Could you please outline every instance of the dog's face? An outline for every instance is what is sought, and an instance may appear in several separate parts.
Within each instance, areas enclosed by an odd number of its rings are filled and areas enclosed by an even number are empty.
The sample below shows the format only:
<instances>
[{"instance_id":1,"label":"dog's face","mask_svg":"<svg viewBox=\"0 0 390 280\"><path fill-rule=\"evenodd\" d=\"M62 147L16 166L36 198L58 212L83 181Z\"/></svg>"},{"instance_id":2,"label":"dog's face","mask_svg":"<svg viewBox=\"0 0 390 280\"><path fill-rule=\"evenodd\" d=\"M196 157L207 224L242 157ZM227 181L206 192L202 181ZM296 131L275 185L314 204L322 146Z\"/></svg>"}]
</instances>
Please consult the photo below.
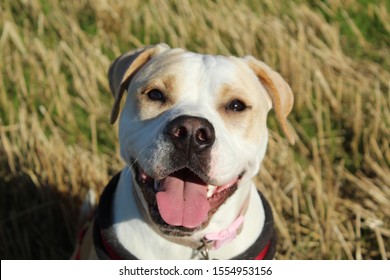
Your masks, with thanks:
<instances>
[{"instance_id":1,"label":"dog's face","mask_svg":"<svg viewBox=\"0 0 390 280\"><path fill-rule=\"evenodd\" d=\"M166 233L184 234L205 227L221 205L245 182L257 173L265 153L268 137L266 122L268 111L274 106L279 120L288 138L292 139L286 128L285 118L291 110L293 98L290 88L279 75L264 64L251 57L241 58L203 55L187 52L181 49L171 49L165 45L162 44L120 56L112 65L109 72L110 86L115 98L111 121L114 122L118 115L120 100L125 89L129 93L120 117L119 132L121 155L128 165L134 169L135 179L140 198L153 221Z\"/></svg>"}]
</instances>

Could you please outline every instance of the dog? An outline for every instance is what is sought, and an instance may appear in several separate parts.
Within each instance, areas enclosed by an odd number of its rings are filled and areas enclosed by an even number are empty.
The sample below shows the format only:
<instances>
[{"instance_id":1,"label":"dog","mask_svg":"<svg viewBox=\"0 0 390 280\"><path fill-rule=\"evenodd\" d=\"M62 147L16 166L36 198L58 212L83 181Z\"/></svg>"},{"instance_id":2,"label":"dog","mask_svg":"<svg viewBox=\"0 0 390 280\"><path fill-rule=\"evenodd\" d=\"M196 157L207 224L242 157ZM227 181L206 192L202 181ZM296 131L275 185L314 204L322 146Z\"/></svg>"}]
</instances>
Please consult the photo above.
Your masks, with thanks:
<instances>
[{"instance_id":1,"label":"dog","mask_svg":"<svg viewBox=\"0 0 390 280\"><path fill-rule=\"evenodd\" d=\"M119 121L119 139L121 155L127 166L109 182L102 195L94 217L81 233L74 258L81 259L273 259L275 252L276 238L271 209L267 201L257 189L252 179L258 172L266 151L268 138L267 121L268 112L273 107L282 130L292 144L294 139L288 127L286 118L292 109L294 97L289 86L281 76L264 63L251 56L241 58L198 54L163 44L158 44L123 54L112 63L108 71L109 85L115 100L111 114L111 124L118 118L123 93L127 90L127 97Z\"/></svg>"}]
</instances>

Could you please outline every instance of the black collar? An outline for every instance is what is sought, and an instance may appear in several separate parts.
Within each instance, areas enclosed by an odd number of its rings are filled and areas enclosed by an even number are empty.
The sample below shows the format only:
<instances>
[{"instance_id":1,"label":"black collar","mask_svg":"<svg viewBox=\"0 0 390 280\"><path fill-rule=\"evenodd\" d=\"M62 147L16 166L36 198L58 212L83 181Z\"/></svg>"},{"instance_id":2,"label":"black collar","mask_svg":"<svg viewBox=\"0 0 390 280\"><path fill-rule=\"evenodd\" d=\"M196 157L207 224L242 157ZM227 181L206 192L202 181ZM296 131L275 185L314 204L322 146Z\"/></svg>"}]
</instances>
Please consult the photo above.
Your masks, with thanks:
<instances>
[{"instance_id":1,"label":"black collar","mask_svg":"<svg viewBox=\"0 0 390 280\"><path fill-rule=\"evenodd\" d=\"M136 260L137 258L123 247L116 237L113 227L112 218L113 220L113 205L112 201L121 173L117 173L110 181L103 192L98 206L97 213L94 223L93 236L94 244L98 258L101 259L119 259ZM262 194L258 192L263 204L265 216L264 228L257 240L247 250L233 258L238 260L261 259L269 260L273 258L276 250L276 234L274 229L274 225L272 211L267 201Z\"/></svg>"}]
</instances>

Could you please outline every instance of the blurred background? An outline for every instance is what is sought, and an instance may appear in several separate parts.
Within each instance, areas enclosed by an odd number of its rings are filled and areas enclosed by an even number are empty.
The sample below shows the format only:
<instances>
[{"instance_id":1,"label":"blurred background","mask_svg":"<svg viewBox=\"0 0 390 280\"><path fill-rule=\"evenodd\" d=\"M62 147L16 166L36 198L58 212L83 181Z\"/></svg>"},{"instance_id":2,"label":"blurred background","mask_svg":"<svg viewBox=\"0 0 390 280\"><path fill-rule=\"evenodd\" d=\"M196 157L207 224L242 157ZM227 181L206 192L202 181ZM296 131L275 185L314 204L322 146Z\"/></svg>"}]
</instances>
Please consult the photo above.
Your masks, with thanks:
<instances>
[{"instance_id":1,"label":"blurred background","mask_svg":"<svg viewBox=\"0 0 390 280\"><path fill-rule=\"evenodd\" d=\"M100 193L111 177L124 166L118 154L117 127L109 125L109 116L113 99L108 87L107 71L111 61L121 53L146 45L162 42L200 53L242 56L249 54L263 60L286 79L295 94L295 106L289 118L290 127L295 131L296 145L290 146L280 131L272 111L269 118L270 136L269 147L260 173L256 178L259 188L272 204L279 240L276 259L390 259L390 1L348 0L242 1L234 0L216 1L100 0L0 0L0 259L67 259L71 255L76 239L79 206L89 188Z\"/></svg>"}]
</instances>

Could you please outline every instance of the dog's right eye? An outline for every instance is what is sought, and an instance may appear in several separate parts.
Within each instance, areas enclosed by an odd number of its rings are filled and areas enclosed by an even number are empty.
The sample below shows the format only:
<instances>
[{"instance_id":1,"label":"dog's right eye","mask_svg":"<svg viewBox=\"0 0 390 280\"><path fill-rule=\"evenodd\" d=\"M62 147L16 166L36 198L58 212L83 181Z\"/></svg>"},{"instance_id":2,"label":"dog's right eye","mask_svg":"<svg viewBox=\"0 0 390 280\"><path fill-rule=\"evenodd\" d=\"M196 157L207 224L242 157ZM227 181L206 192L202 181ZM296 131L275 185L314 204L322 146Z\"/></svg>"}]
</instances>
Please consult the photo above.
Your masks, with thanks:
<instances>
[{"instance_id":1,"label":"dog's right eye","mask_svg":"<svg viewBox=\"0 0 390 280\"><path fill-rule=\"evenodd\" d=\"M159 102L165 103L166 99L165 95L159 90L158 89L154 89L150 91L147 94L149 99L153 101L161 101Z\"/></svg>"}]
</instances>

